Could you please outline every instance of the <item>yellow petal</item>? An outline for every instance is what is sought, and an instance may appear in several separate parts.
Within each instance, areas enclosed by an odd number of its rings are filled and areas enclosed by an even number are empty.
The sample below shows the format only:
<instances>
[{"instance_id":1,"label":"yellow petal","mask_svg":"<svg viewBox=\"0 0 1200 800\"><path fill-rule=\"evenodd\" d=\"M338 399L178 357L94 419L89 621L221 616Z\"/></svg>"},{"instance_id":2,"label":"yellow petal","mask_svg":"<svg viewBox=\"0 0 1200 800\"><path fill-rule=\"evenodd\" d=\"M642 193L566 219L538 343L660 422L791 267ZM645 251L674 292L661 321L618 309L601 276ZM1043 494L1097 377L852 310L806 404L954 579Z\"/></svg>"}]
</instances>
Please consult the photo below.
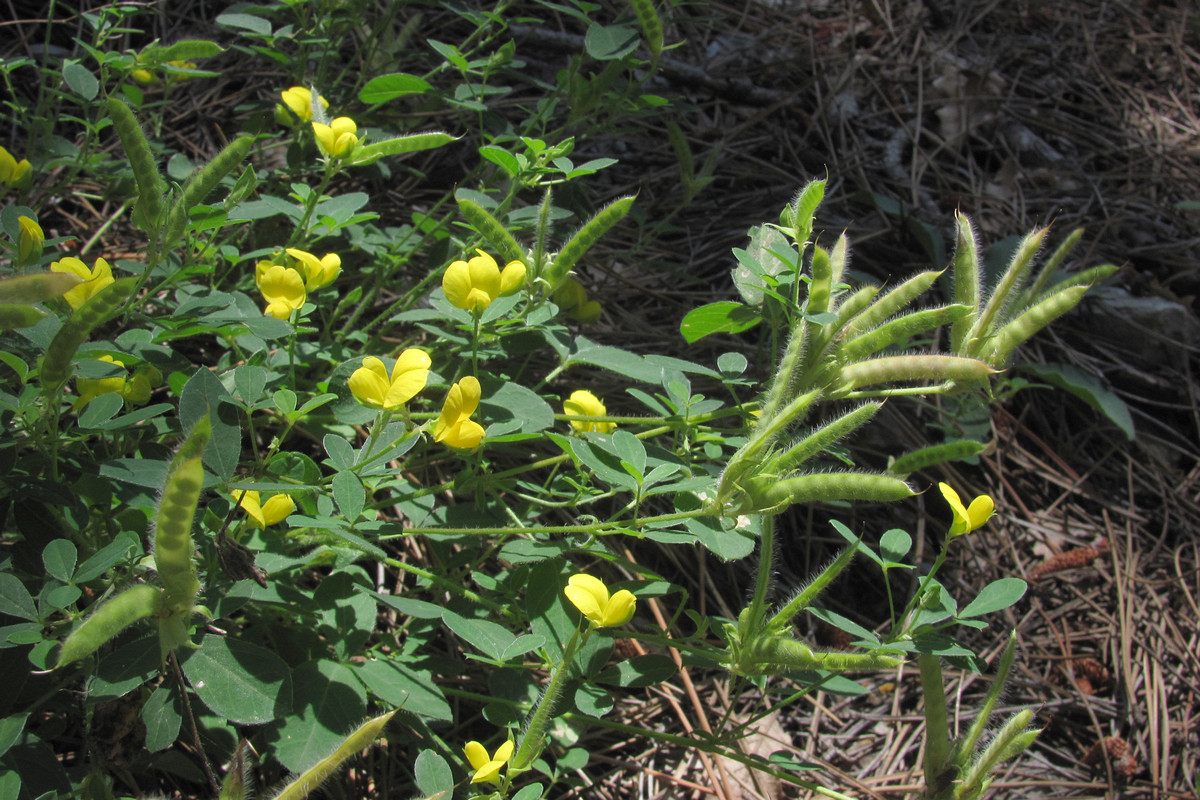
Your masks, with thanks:
<instances>
[{"instance_id":1,"label":"yellow petal","mask_svg":"<svg viewBox=\"0 0 1200 800\"><path fill-rule=\"evenodd\" d=\"M353 372L348 381L348 385L352 393L359 401L376 408L384 408L390 384L388 374L381 360L375 357L369 356L363 359L362 366Z\"/></svg>"},{"instance_id":2,"label":"yellow petal","mask_svg":"<svg viewBox=\"0 0 1200 800\"><path fill-rule=\"evenodd\" d=\"M258 527L265 528L266 522L260 502L260 495L258 491L248 490L242 493L238 499L238 504Z\"/></svg>"},{"instance_id":3,"label":"yellow petal","mask_svg":"<svg viewBox=\"0 0 1200 800\"><path fill-rule=\"evenodd\" d=\"M507 763L513 752L514 748L514 742L510 739L500 746L491 759L503 763Z\"/></svg>"},{"instance_id":4,"label":"yellow petal","mask_svg":"<svg viewBox=\"0 0 1200 800\"><path fill-rule=\"evenodd\" d=\"M486 750L483 745L476 741L469 741L464 747L464 753L468 761L473 769L478 769L488 763L490 759Z\"/></svg>"},{"instance_id":5,"label":"yellow petal","mask_svg":"<svg viewBox=\"0 0 1200 800\"><path fill-rule=\"evenodd\" d=\"M636 598L630 591L622 589L613 594L605 608L602 626L621 626L628 622L634 614L636 605Z\"/></svg>"},{"instance_id":6,"label":"yellow petal","mask_svg":"<svg viewBox=\"0 0 1200 800\"><path fill-rule=\"evenodd\" d=\"M268 499L262 506L262 514L264 518L265 525L273 525L286 519L296 508L295 502L289 494L277 494Z\"/></svg>"},{"instance_id":7,"label":"yellow petal","mask_svg":"<svg viewBox=\"0 0 1200 800\"><path fill-rule=\"evenodd\" d=\"M431 360L426 352L412 348L404 350L397 359L392 371L384 408L396 408L404 404L422 390L427 382Z\"/></svg>"},{"instance_id":8,"label":"yellow petal","mask_svg":"<svg viewBox=\"0 0 1200 800\"><path fill-rule=\"evenodd\" d=\"M973 500L970 506L967 510L967 517L969 522L970 530L975 530L985 524L992 515L994 511L994 501L989 495L980 495Z\"/></svg>"},{"instance_id":9,"label":"yellow petal","mask_svg":"<svg viewBox=\"0 0 1200 800\"><path fill-rule=\"evenodd\" d=\"M575 574L570 577L564 591L565 597L587 618L595 624L602 624L604 611L609 601L609 593L602 581L590 575L584 574Z\"/></svg>"},{"instance_id":10,"label":"yellow petal","mask_svg":"<svg viewBox=\"0 0 1200 800\"><path fill-rule=\"evenodd\" d=\"M443 275L442 286L447 299L453 306L463 309L470 308L468 299L471 289L469 266L466 261L460 260L451 263L446 269Z\"/></svg>"},{"instance_id":11,"label":"yellow petal","mask_svg":"<svg viewBox=\"0 0 1200 800\"><path fill-rule=\"evenodd\" d=\"M500 273L500 281L499 294L507 296L521 289L524 284L527 272L526 266L520 261L513 261L508 263Z\"/></svg>"}]
</instances>

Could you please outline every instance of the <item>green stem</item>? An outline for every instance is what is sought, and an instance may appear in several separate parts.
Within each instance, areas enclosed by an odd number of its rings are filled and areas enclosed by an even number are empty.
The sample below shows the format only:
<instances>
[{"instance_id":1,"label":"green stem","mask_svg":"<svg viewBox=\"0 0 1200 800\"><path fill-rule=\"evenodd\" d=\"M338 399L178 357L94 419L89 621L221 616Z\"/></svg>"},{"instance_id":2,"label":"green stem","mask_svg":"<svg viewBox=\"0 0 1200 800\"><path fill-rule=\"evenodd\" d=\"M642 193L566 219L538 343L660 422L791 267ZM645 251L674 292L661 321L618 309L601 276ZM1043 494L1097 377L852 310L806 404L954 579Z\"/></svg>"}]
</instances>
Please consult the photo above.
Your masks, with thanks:
<instances>
[{"instance_id":1,"label":"green stem","mask_svg":"<svg viewBox=\"0 0 1200 800\"><path fill-rule=\"evenodd\" d=\"M592 633L589 627L582 637L577 628L564 649L562 659L550 680L530 720L520 744L512 760L509 772L522 771L528 768L543 749L546 725L550 720L566 676L569 672L577 647Z\"/></svg>"},{"instance_id":2,"label":"green stem","mask_svg":"<svg viewBox=\"0 0 1200 800\"><path fill-rule=\"evenodd\" d=\"M926 724L926 744L923 761L923 766L927 794L938 786L940 777L945 768L950 751L950 745L945 694L939 656L922 653L918 655Z\"/></svg>"},{"instance_id":3,"label":"green stem","mask_svg":"<svg viewBox=\"0 0 1200 800\"><path fill-rule=\"evenodd\" d=\"M770 585L770 580L773 573L773 564L774 516L763 516L762 521L762 530L760 538L760 554L754 594L750 605L739 620L739 634L744 644L762 632L762 624L766 614L766 598Z\"/></svg>"}]
</instances>

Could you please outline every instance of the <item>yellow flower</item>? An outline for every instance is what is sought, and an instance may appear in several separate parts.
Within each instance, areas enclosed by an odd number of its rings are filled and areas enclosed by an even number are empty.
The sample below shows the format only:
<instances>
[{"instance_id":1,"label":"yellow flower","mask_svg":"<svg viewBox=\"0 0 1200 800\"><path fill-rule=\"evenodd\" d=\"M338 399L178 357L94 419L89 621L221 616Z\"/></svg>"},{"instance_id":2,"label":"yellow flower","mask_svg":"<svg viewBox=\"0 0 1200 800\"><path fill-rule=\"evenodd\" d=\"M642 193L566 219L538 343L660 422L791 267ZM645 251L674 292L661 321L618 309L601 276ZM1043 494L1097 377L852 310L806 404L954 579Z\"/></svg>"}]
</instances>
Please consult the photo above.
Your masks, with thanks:
<instances>
[{"instance_id":1,"label":"yellow flower","mask_svg":"<svg viewBox=\"0 0 1200 800\"><path fill-rule=\"evenodd\" d=\"M330 253L318 260L315 255L295 248L287 248L286 252L304 266L305 282L306 289L310 292L328 285L336 279L341 269L341 258L336 254Z\"/></svg>"},{"instance_id":2,"label":"yellow flower","mask_svg":"<svg viewBox=\"0 0 1200 800\"><path fill-rule=\"evenodd\" d=\"M588 301L585 288L575 278L568 278L554 293L552 299L568 317L582 323L592 323L599 319L602 309L601 304L594 300Z\"/></svg>"},{"instance_id":3,"label":"yellow flower","mask_svg":"<svg viewBox=\"0 0 1200 800\"><path fill-rule=\"evenodd\" d=\"M79 397L74 404L75 409L80 409L101 395L112 393L125 394L127 378L125 374L96 379L80 377L76 379L76 387ZM101 355L98 360L113 364L119 364L111 355Z\"/></svg>"},{"instance_id":4,"label":"yellow flower","mask_svg":"<svg viewBox=\"0 0 1200 800\"><path fill-rule=\"evenodd\" d=\"M18 243L18 263L22 265L29 265L37 262L42 254L45 238L42 228L33 218L22 215L18 217L18 222L20 231Z\"/></svg>"},{"instance_id":5,"label":"yellow flower","mask_svg":"<svg viewBox=\"0 0 1200 800\"><path fill-rule=\"evenodd\" d=\"M310 89L299 86L295 86L281 92L281 97L285 105L298 117L301 122L311 122L313 118L312 93ZM318 97L318 101L323 109L328 107L330 103L322 97Z\"/></svg>"},{"instance_id":6,"label":"yellow flower","mask_svg":"<svg viewBox=\"0 0 1200 800\"><path fill-rule=\"evenodd\" d=\"M296 508L293 498L287 494L276 494L260 505L260 492L252 490L236 490L232 493L239 505L258 528L264 528L282 521L288 517Z\"/></svg>"},{"instance_id":7,"label":"yellow flower","mask_svg":"<svg viewBox=\"0 0 1200 800\"><path fill-rule=\"evenodd\" d=\"M363 359L362 366L353 372L348 382L350 390L359 401L371 407L388 410L399 408L423 389L427 383L431 359L424 351L410 348L402 352L395 362L390 377L381 359L369 356Z\"/></svg>"},{"instance_id":8,"label":"yellow flower","mask_svg":"<svg viewBox=\"0 0 1200 800\"><path fill-rule=\"evenodd\" d=\"M347 117L334 118L328 126L318 122L311 123L319 147L325 155L332 158L341 157L349 154L358 142L356 122Z\"/></svg>"},{"instance_id":9,"label":"yellow flower","mask_svg":"<svg viewBox=\"0 0 1200 800\"><path fill-rule=\"evenodd\" d=\"M590 621L592 628L621 626L628 622L634 614L637 599L630 591L622 589L611 595L603 582L593 576L581 573L570 576L564 592L569 601Z\"/></svg>"},{"instance_id":10,"label":"yellow flower","mask_svg":"<svg viewBox=\"0 0 1200 800\"><path fill-rule=\"evenodd\" d=\"M143 68L133 70L130 74L130 77L136 82L142 84L150 84L154 83L158 80L151 71Z\"/></svg>"},{"instance_id":11,"label":"yellow flower","mask_svg":"<svg viewBox=\"0 0 1200 800\"><path fill-rule=\"evenodd\" d=\"M259 262L256 272L256 281L259 289L268 304L263 314L284 320L288 319L293 311L302 307L306 299L304 279L297 270L268 262Z\"/></svg>"},{"instance_id":12,"label":"yellow flower","mask_svg":"<svg viewBox=\"0 0 1200 800\"><path fill-rule=\"evenodd\" d=\"M27 159L16 160L4 147L0 146L0 182L10 186L14 186L21 182L31 171L31 164Z\"/></svg>"},{"instance_id":13,"label":"yellow flower","mask_svg":"<svg viewBox=\"0 0 1200 800\"><path fill-rule=\"evenodd\" d=\"M508 740L497 749L490 758L485 747L477 741L469 741L464 748L464 753L475 773L472 779L472 783L490 782L499 782L499 772L508 762L512 755L514 748L513 740Z\"/></svg>"},{"instance_id":14,"label":"yellow flower","mask_svg":"<svg viewBox=\"0 0 1200 800\"><path fill-rule=\"evenodd\" d=\"M946 483L939 483L939 489L951 508L954 518L948 535L952 537L968 534L984 525L994 513L994 501L989 495L981 495L972 500L969 507L965 507L956 491Z\"/></svg>"},{"instance_id":15,"label":"yellow flower","mask_svg":"<svg viewBox=\"0 0 1200 800\"><path fill-rule=\"evenodd\" d=\"M589 391L585 390L575 390L564 403L564 412L569 416L603 417L607 415L607 410L602 401ZM569 423L577 432L589 432L608 433L616 429L616 424L611 422L589 421L577 421L573 420Z\"/></svg>"},{"instance_id":16,"label":"yellow flower","mask_svg":"<svg viewBox=\"0 0 1200 800\"><path fill-rule=\"evenodd\" d=\"M456 260L448 266L443 276L443 289L448 301L454 306L474 312L480 312L499 296L511 294L522 287L526 274L526 266L520 261L509 262L501 272L495 259L482 250L475 250L479 254L468 261Z\"/></svg>"},{"instance_id":17,"label":"yellow flower","mask_svg":"<svg viewBox=\"0 0 1200 800\"><path fill-rule=\"evenodd\" d=\"M111 268L103 258L97 258L91 271L79 258L68 257L50 264L51 271L70 273L80 278L83 282L66 292L64 297L73 309L78 309L97 293L114 282Z\"/></svg>"},{"instance_id":18,"label":"yellow flower","mask_svg":"<svg viewBox=\"0 0 1200 800\"><path fill-rule=\"evenodd\" d=\"M124 398L128 404L141 406L148 402L153 388L162 383L162 374L158 369L147 363L143 363L135 369L133 376L127 382L124 393Z\"/></svg>"},{"instance_id":19,"label":"yellow flower","mask_svg":"<svg viewBox=\"0 0 1200 800\"><path fill-rule=\"evenodd\" d=\"M484 427L469 418L478 407L482 389L477 379L472 376L467 376L451 386L436 424L434 439L451 447L470 450L478 447L485 434Z\"/></svg>"}]
</instances>

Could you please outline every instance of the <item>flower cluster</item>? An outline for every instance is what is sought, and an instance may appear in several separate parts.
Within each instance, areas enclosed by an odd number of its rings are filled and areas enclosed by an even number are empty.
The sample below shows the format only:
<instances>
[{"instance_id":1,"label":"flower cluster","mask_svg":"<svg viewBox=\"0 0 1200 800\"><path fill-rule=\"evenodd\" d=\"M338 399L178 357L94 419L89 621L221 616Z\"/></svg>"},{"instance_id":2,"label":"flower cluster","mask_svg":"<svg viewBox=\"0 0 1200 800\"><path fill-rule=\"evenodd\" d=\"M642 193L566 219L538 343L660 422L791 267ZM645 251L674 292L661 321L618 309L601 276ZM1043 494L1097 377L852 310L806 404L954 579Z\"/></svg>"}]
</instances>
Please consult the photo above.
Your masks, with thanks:
<instances>
[{"instance_id":1,"label":"flower cluster","mask_svg":"<svg viewBox=\"0 0 1200 800\"><path fill-rule=\"evenodd\" d=\"M602 417L607 415L607 410L603 402L588 390L575 390L563 404L565 414L571 417ZM570 425L578 432L586 432L609 433L616 429L616 424L611 422L579 420L571 420Z\"/></svg>"},{"instance_id":2,"label":"flower cluster","mask_svg":"<svg viewBox=\"0 0 1200 800\"><path fill-rule=\"evenodd\" d=\"M456 260L448 266L443 276L443 290L448 301L456 307L480 314L498 297L513 294L525 284L526 266L520 261L511 261L501 271L495 259L482 250L476 250L478 255L468 261Z\"/></svg>"},{"instance_id":3,"label":"flower cluster","mask_svg":"<svg viewBox=\"0 0 1200 800\"><path fill-rule=\"evenodd\" d=\"M145 405L149 400L153 388L162 383L162 376L160 371L148 363L144 363L136 368L132 376L124 373L104 378L76 378L76 389L79 395L74 405L75 409L80 409L101 395L113 393L119 394L126 405ZM110 355L101 355L98 360L124 368L123 364Z\"/></svg>"},{"instance_id":4,"label":"flower cluster","mask_svg":"<svg viewBox=\"0 0 1200 800\"><path fill-rule=\"evenodd\" d=\"M357 134L357 125L351 118L342 116L334 119L327 125L316 121L311 123L318 146L322 153L329 158L342 158L350 154L359 141Z\"/></svg>"},{"instance_id":5,"label":"flower cluster","mask_svg":"<svg viewBox=\"0 0 1200 800\"><path fill-rule=\"evenodd\" d=\"M8 187L16 186L24 181L31 172L31 163L26 159L17 160L4 147L0 146L0 182Z\"/></svg>"},{"instance_id":6,"label":"flower cluster","mask_svg":"<svg viewBox=\"0 0 1200 800\"><path fill-rule=\"evenodd\" d=\"M983 526L994 513L994 501L989 495L981 495L973 499L969 507L965 507L956 491L946 483L939 483L939 488L943 496L951 507L954 518L948 536L953 537L967 534Z\"/></svg>"},{"instance_id":7,"label":"flower cluster","mask_svg":"<svg viewBox=\"0 0 1200 800\"><path fill-rule=\"evenodd\" d=\"M629 590L622 589L610 595L609 590L602 581L588 574L579 573L571 576L564 591L567 598L584 616L590 623L592 628L621 626L627 623L633 616L636 606L636 598Z\"/></svg>"},{"instance_id":8,"label":"flower cluster","mask_svg":"<svg viewBox=\"0 0 1200 800\"><path fill-rule=\"evenodd\" d=\"M289 319L292 312L303 307L309 292L325 287L334 281L341 272L341 260L339 255L330 253L319 259L315 255L296 248L287 248L286 253L294 260L287 265L265 260L256 264L256 283L267 304L265 314L284 320Z\"/></svg>"},{"instance_id":9,"label":"flower cluster","mask_svg":"<svg viewBox=\"0 0 1200 800\"><path fill-rule=\"evenodd\" d=\"M71 273L83 281L65 293L64 297L73 309L79 309L92 297L106 287L115 282L111 268L104 258L97 258L91 270L79 258L67 257L51 263L50 268L53 272Z\"/></svg>"}]
</instances>

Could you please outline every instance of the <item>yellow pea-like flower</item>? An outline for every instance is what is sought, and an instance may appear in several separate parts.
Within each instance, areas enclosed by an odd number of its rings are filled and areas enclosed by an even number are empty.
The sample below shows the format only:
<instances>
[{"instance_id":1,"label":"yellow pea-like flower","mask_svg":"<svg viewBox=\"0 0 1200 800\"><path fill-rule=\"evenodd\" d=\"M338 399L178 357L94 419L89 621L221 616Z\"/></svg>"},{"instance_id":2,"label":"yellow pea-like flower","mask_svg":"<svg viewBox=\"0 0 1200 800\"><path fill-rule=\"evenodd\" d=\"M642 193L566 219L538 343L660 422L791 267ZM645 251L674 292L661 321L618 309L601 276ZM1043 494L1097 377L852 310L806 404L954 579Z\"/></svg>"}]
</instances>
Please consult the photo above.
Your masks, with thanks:
<instances>
[{"instance_id":1,"label":"yellow pea-like flower","mask_svg":"<svg viewBox=\"0 0 1200 800\"><path fill-rule=\"evenodd\" d=\"M451 386L436 424L434 440L459 449L473 449L478 447L484 436L485 430L480 424L470 419L478 406L481 394L481 386L474 376L467 376Z\"/></svg>"},{"instance_id":2,"label":"yellow pea-like flower","mask_svg":"<svg viewBox=\"0 0 1200 800\"><path fill-rule=\"evenodd\" d=\"M390 374L381 360L371 356L364 358L361 367L354 371L348 381L350 390L359 401L371 407L388 410L399 408L423 389L427 383L431 359L424 351L410 348L403 351L397 359Z\"/></svg>"},{"instance_id":3,"label":"yellow pea-like flower","mask_svg":"<svg viewBox=\"0 0 1200 800\"><path fill-rule=\"evenodd\" d=\"M134 70L130 73L130 77L137 83L145 85L151 84L157 82L156 76L149 70L143 68L139 68Z\"/></svg>"},{"instance_id":4,"label":"yellow pea-like flower","mask_svg":"<svg viewBox=\"0 0 1200 800\"><path fill-rule=\"evenodd\" d=\"M527 271L523 261L510 261L502 271L493 257L482 250L476 250L478 255L467 261L458 259L448 266L443 276L443 289L447 299L453 306L477 313L488 307L497 297L514 293L523 286Z\"/></svg>"},{"instance_id":5,"label":"yellow pea-like flower","mask_svg":"<svg viewBox=\"0 0 1200 800\"><path fill-rule=\"evenodd\" d=\"M287 320L293 311L301 308L306 300L305 280L297 270L268 262L260 262L256 274L256 281L259 289L267 303L264 313L278 319Z\"/></svg>"},{"instance_id":6,"label":"yellow pea-like flower","mask_svg":"<svg viewBox=\"0 0 1200 800\"><path fill-rule=\"evenodd\" d=\"M258 528L264 528L282 521L288 517L296 508L294 500L289 494L277 494L268 499L265 503L260 503L260 492L253 490L236 491L232 492L239 505Z\"/></svg>"},{"instance_id":7,"label":"yellow pea-like flower","mask_svg":"<svg viewBox=\"0 0 1200 800\"><path fill-rule=\"evenodd\" d=\"M20 231L18 242L18 263L24 266L36 263L40 258L42 254L45 238L44 232L36 220L28 216L22 215L17 218Z\"/></svg>"},{"instance_id":8,"label":"yellow pea-like flower","mask_svg":"<svg viewBox=\"0 0 1200 800\"><path fill-rule=\"evenodd\" d=\"M497 749L493 755L489 755L485 747L477 741L469 741L464 748L464 753L474 772L471 783L491 782L498 783L500 770L507 764L512 755L515 748L512 740L508 740Z\"/></svg>"},{"instance_id":9,"label":"yellow pea-like flower","mask_svg":"<svg viewBox=\"0 0 1200 800\"><path fill-rule=\"evenodd\" d=\"M607 410L603 402L588 390L575 390L564 403L564 413L570 416L601 417L607 415ZM589 421L582 421L571 420L570 424L578 432L589 432L608 433L616 429L616 424L611 422Z\"/></svg>"},{"instance_id":10,"label":"yellow pea-like flower","mask_svg":"<svg viewBox=\"0 0 1200 800\"><path fill-rule=\"evenodd\" d=\"M973 499L969 507L965 507L956 491L946 483L939 483L939 488L943 496L951 507L954 518L948 536L953 537L968 534L984 525L994 513L994 501L989 495L981 495Z\"/></svg>"},{"instance_id":11,"label":"yellow pea-like flower","mask_svg":"<svg viewBox=\"0 0 1200 800\"><path fill-rule=\"evenodd\" d=\"M4 147L0 146L0 182L9 186L14 186L21 182L31 171L31 163L25 159L18 160L7 151Z\"/></svg>"},{"instance_id":12,"label":"yellow pea-like flower","mask_svg":"<svg viewBox=\"0 0 1200 800\"><path fill-rule=\"evenodd\" d=\"M63 296L73 309L78 309L99 291L114 283L111 267L103 258L97 258L91 270L79 258L67 257L50 264L50 271L69 273L79 277L83 282L66 292Z\"/></svg>"},{"instance_id":13,"label":"yellow pea-like flower","mask_svg":"<svg viewBox=\"0 0 1200 800\"><path fill-rule=\"evenodd\" d=\"M328 125L317 122L312 123L313 130L319 147L326 156L332 158L342 157L349 154L358 142L356 122L347 117L339 117L332 120Z\"/></svg>"},{"instance_id":14,"label":"yellow pea-like flower","mask_svg":"<svg viewBox=\"0 0 1200 800\"><path fill-rule=\"evenodd\" d=\"M630 591L623 589L611 595L603 582L590 575L581 573L570 576L564 592L567 598L589 621L593 628L621 626L628 622L633 616L636 606L636 598Z\"/></svg>"},{"instance_id":15,"label":"yellow pea-like flower","mask_svg":"<svg viewBox=\"0 0 1200 800\"><path fill-rule=\"evenodd\" d=\"M582 323L592 323L599 319L602 312L602 307L600 303L594 300L588 300L585 288L575 278L568 278L563 283L553 294L552 299L562 312L572 319Z\"/></svg>"},{"instance_id":16,"label":"yellow pea-like flower","mask_svg":"<svg viewBox=\"0 0 1200 800\"><path fill-rule=\"evenodd\" d=\"M294 86L281 92L281 98L286 106L302 122L311 122L313 118L312 93L309 88L298 86ZM325 98L318 96L318 101L323 109L328 108L329 104Z\"/></svg>"},{"instance_id":17,"label":"yellow pea-like flower","mask_svg":"<svg viewBox=\"0 0 1200 800\"><path fill-rule=\"evenodd\" d=\"M340 256L334 253L330 253L319 259L315 255L296 248L286 248L287 254L301 263L304 267L305 287L310 292L328 285L334 281L341 272L341 261Z\"/></svg>"}]
</instances>

